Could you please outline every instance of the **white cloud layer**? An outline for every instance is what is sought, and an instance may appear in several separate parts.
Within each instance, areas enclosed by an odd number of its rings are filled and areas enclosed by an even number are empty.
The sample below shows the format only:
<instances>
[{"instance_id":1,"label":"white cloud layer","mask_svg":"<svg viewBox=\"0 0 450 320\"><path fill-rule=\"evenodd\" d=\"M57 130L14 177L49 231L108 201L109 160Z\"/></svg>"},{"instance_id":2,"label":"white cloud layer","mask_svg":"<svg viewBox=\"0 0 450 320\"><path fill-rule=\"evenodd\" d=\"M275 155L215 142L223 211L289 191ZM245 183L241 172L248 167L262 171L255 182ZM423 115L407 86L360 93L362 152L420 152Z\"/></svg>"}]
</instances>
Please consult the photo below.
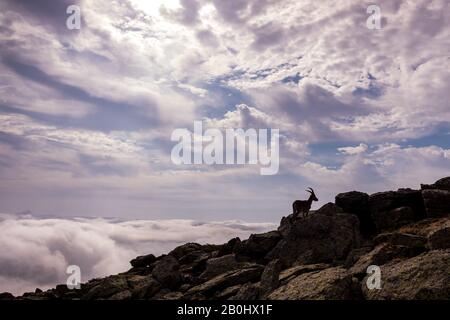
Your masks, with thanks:
<instances>
[{"instance_id":1,"label":"white cloud layer","mask_svg":"<svg viewBox=\"0 0 450 320\"><path fill-rule=\"evenodd\" d=\"M45 289L66 281L67 277L65 272L68 265L78 265L81 269L82 281L125 271L130 268L129 261L136 256L151 253L156 255L167 253L176 246L189 242L221 244L236 236L246 239L250 234L274 229L276 225L269 223L246 223L241 221L201 222L190 220L143 220L123 221L89 218L62 219L58 218L38 218L28 215L0 215L0 242L2 246L0 253L0 292L6 291L18 294L28 291L33 291L37 287Z\"/></svg>"}]
</instances>

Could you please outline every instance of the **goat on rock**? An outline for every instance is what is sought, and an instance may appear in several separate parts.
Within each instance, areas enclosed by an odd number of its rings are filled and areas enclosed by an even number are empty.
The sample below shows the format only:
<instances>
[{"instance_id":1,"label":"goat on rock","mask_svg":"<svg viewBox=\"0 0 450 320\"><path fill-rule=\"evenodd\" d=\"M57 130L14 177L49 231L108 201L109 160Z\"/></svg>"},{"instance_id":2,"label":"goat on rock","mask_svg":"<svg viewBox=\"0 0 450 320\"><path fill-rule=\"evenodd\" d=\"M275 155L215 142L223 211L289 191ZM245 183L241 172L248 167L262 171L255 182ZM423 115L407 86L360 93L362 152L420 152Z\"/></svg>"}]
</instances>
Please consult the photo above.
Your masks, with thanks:
<instances>
[{"instance_id":1,"label":"goat on rock","mask_svg":"<svg viewBox=\"0 0 450 320\"><path fill-rule=\"evenodd\" d=\"M306 200L295 200L293 203L293 210L294 218L297 218L300 213L302 213L302 217L304 218L309 215L308 214L310 210L313 201L318 201L318 199L315 194L313 189L309 187L306 191L310 193L310 197Z\"/></svg>"}]
</instances>

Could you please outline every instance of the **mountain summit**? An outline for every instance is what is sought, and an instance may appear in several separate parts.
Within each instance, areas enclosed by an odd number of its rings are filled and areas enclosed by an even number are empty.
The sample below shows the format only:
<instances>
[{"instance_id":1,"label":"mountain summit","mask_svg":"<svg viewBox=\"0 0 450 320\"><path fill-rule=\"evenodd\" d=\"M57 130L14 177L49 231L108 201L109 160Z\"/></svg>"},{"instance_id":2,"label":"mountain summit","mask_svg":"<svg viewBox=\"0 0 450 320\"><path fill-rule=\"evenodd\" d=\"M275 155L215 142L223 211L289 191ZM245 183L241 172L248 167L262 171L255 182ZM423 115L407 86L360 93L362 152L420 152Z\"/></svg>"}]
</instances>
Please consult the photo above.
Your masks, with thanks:
<instances>
[{"instance_id":1,"label":"mountain summit","mask_svg":"<svg viewBox=\"0 0 450 320\"><path fill-rule=\"evenodd\" d=\"M220 300L231 299L255 300L262 299L450 299L450 176L430 185L421 185L421 190L405 189L368 194L356 191L337 194L334 203L328 203L304 218L296 218L292 215L283 217L277 230L259 234L253 234L246 240L235 238L222 245L187 243L176 248L167 254L156 257L152 254L138 257L130 261L132 268L126 272L100 279L94 279L81 285L81 289L69 290L65 284L46 291L39 290L16 297L6 293L0 294L0 299L31 299L35 300L58 299L178 299L199 300L216 299ZM380 288L373 288L367 284L372 276L371 268L379 268Z\"/></svg>"}]
</instances>

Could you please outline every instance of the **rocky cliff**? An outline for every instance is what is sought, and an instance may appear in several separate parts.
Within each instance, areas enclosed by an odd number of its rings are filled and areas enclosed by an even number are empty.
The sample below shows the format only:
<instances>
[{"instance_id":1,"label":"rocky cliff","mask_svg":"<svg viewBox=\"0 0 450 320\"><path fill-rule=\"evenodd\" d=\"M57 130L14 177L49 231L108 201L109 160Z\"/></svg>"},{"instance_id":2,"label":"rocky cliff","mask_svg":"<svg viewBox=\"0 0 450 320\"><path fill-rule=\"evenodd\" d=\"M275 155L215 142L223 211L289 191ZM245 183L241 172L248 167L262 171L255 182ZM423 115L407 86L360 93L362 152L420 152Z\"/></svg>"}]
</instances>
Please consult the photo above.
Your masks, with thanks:
<instances>
[{"instance_id":1,"label":"rocky cliff","mask_svg":"<svg viewBox=\"0 0 450 320\"><path fill-rule=\"evenodd\" d=\"M64 285L45 291L38 290L15 298L7 293L0 294L0 299L174 299L202 300L209 299L398 299L450 299L450 177L442 179L431 185L422 185L420 190L404 189L377 193L370 195L355 191L338 194L334 203L328 203L305 218L295 219L291 216L283 217L278 230L260 234L254 234L245 240L235 238L222 245L204 245L188 243L178 247L167 254L157 257L151 254L137 257L130 262L132 268L126 272L100 279L94 279L81 285L81 289L71 291ZM381 289L369 290L366 281L369 276L366 269L371 265L379 266L381 271Z\"/></svg>"}]
</instances>

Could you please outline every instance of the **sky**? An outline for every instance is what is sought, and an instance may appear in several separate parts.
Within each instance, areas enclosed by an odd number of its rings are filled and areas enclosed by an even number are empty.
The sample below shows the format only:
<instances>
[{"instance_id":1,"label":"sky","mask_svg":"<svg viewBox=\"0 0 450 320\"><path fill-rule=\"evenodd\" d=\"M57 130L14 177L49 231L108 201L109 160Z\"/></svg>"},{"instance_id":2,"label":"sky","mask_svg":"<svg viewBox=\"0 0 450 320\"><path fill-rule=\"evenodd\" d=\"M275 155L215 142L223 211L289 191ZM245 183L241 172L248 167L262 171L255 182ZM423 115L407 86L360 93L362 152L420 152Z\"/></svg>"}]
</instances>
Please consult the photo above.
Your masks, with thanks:
<instances>
[{"instance_id":1,"label":"sky","mask_svg":"<svg viewBox=\"0 0 450 320\"><path fill-rule=\"evenodd\" d=\"M0 0L0 210L2 231L14 224L21 232L10 234L19 249L27 246L19 240L39 231L41 222L50 224L58 243L72 238L58 235L59 225L69 225L74 238L86 231L77 219L104 224L105 231L118 226L109 219L171 225L173 221L195 222L254 223L263 230L291 212L292 200L307 198L306 187L313 187L319 200L312 209L332 200L337 193L354 190L370 193L404 187L419 188L420 183L430 183L450 174L450 3L446 0L315 1L311 0L154 0L150 1L126 0ZM171 133L178 128L193 130L193 121L202 121L207 128L280 129L280 165L278 174L263 177L257 165L175 165L171 160ZM67 29L67 7L77 4L81 15L81 29ZM367 7L374 4L380 8L380 29L369 28ZM90 276L112 272L90 256ZM19 256L0 257L0 270L14 270L12 261L25 261ZM153 242L145 249L136 250L130 243L126 256L156 248ZM55 249L57 253L69 260L64 250ZM50 246L42 236L39 245ZM55 280L50 277L40 281L47 284ZM101 236L110 239L106 231ZM210 237L205 242L218 240Z\"/></svg>"}]
</instances>

